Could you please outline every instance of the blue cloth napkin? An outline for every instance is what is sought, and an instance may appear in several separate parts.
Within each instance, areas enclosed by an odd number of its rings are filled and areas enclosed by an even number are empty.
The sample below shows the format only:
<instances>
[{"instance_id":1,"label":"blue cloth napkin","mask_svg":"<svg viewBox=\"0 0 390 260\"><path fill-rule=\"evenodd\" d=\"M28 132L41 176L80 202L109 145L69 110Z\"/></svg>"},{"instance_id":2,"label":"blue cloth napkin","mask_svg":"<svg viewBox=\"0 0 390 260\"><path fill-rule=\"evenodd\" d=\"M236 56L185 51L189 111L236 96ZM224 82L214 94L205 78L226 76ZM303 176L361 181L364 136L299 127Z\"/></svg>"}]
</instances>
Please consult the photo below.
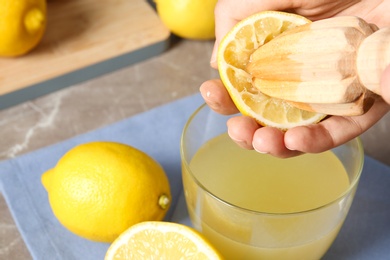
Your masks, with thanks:
<instances>
[{"instance_id":1,"label":"blue cloth napkin","mask_svg":"<svg viewBox=\"0 0 390 260\"><path fill-rule=\"evenodd\" d=\"M53 167L62 155L77 144L98 140L116 141L129 144L143 150L157 160L164 168L170 181L173 199L171 208L165 220L191 225L186 208L182 191L180 158L179 149L181 132L187 119L203 102L202 98L197 94L154 109L108 126L6 161L0 162L0 190L4 197L21 234L33 258L38 260L55 259L68 260L77 259L94 260L103 259L109 244L93 242L79 237L70 232L59 223L51 211L46 192L41 184L40 178L42 173ZM349 215L338 237L324 258L328 260L339 259L363 260L390 259L390 168L366 156L362 179Z\"/></svg>"}]
</instances>

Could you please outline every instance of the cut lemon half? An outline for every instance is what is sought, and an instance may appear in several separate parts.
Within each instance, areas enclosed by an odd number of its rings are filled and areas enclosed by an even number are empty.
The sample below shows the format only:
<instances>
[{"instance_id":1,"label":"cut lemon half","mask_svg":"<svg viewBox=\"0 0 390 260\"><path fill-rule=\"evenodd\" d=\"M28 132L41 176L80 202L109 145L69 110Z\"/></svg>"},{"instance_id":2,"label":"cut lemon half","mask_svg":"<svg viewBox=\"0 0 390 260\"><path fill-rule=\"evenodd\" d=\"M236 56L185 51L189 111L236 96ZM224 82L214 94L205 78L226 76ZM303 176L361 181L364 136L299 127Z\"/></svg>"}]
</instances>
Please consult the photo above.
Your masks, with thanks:
<instances>
[{"instance_id":1,"label":"cut lemon half","mask_svg":"<svg viewBox=\"0 0 390 260\"><path fill-rule=\"evenodd\" d=\"M170 222L154 221L146 221L132 226L117 238L111 245L106 253L105 260L109 260L130 259L134 260L155 259L189 259L210 260L223 259L220 255L208 241L203 236L193 229L184 225Z\"/></svg>"},{"instance_id":2,"label":"cut lemon half","mask_svg":"<svg viewBox=\"0 0 390 260\"><path fill-rule=\"evenodd\" d=\"M242 114L252 117L261 125L275 127L284 130L297 126L316 123L323 119L326 115L320 113L310 112L293 107L288 103L280 99L273 98L261 93L252 83L252 76L246 71L246 67L250 59L251 54L258 48L283 32L303 24L310 23L311 21L301 16L289 13L274 11L266 11L252 15L236 24L221 41L218 52L218 68L221 79L228 91L234 103Z\"/></svg>"}]
</instances>

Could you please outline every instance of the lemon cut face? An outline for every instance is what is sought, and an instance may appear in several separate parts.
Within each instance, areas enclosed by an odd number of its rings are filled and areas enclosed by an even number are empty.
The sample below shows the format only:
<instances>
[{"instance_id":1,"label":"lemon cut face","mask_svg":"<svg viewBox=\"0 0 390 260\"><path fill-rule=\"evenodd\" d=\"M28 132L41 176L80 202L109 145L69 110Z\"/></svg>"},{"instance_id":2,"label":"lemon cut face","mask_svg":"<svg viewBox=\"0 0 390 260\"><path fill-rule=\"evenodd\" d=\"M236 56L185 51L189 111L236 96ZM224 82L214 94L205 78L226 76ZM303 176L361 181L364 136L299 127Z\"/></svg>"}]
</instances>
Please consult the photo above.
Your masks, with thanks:
<instances>
[{"instance_id":1,"label":"lemon cut face","mask_svg":"<svg viewBox=\"0 0 390 260\"><path fill-rule=\"evenodd\" d=\"M242 114L252 117L260 124L264 126L270 126L285 130L296 126L313 124L318 122L326 116L320 113L310 112L296 108L283 100L270 97L260 92L252 83L252 76L246 71L246 67L250 60L251 54L261 46L285 31L310 22L310 20L298 15L283 12L271 11L264 11L251 16L237 23L223 39L220 44L218 52L218 68L221 79L229 93L234 103Z\"/></svg>"},{"instance_id":2,"label":"lemon cut face","mask_svg":"<svg viewBox=\"0 0 390 260\"><path fill-rule=\"evenodd\" d=\"M130 259L134 260L155 259L183 259L216 260L223 259L220 255L210 243L199 233L193 229L184 225L175 223L167 222L152 221L141 223L133 226L126 231L112 243L105 256L105 260L109 260Z\"/></svg>"}]
</instances>

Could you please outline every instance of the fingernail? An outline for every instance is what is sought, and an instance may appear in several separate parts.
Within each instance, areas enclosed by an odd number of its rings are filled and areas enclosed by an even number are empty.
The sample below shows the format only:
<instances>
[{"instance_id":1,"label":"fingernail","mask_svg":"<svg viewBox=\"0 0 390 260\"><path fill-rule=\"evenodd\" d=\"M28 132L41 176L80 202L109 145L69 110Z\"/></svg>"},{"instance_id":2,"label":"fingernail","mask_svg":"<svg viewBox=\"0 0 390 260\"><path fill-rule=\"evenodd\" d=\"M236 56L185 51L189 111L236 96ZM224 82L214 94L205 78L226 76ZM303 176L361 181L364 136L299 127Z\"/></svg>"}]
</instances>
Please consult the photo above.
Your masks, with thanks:
<instances>
[{"instance_id":1,"label":"fingernail","mask_svg":"<svg viewBox=\"0 0 390 260\"><path fill-rule=\"evenodd\" d=\"M257 147L254 147L254 149L254 150L259 153L264 154L269 154L269 152L261 151L255 148Z\"/></svg>"},{"instance_id":2,"label":"fingernail","mask_svg":"<svg viewBox=\"0 0 390 260\"><path fill-rule=\"evenodd\" d=\"M252 143L252 145L255 151L262 154L267 154L270 152L263 151L259 149Z\"/></svg>"},{"instance_id":3,"label":"fingernail","mask_svg":"<svg viewBox=\"0 0 390 260\"><path fill-rule=\"evenodd\" d=\"M211 93L210 91L203 91L202 85L199 90L200 90L201 96L204 97L202 98L206 100L207 99L208 101L209 97L210 99Z\"/></svg>"},{"instance_id":4,"label":"fingernail","mask_svg":"<svg viewBox=\"0 0 390 260\"><path fill-rule=\"evenodd\" d=\"M212 64L213 65L217 63L217 59L216 52L214 51L216 47L215 45L214 48L214 49L211 55L210 59L210 63L213 68Z\"/></svg>"},{"instance_id":5,"label":"fingernail","mask_svg":"<svg viewBox=\"0 0 390 260\"><path fill-rule=\"evenodd\" d=\"M247 149L253 149L253 147L248 143L246 141L234 138L230 135L229 131L228 130L228 134L232 140L236 143L241 147Z\"/></svg>"},{"instance_id":6,"label":"fingernail","mask_svg":"<svg viewBox=\"0 0 390 260\"><path fill-rule=\"evenodd\" d=\"M288 148L290 147L286 146L287 149L291 151L296 151L296 149Z\"/></svg>"},{"instance_id":7,"label":"fingernail","mask_svg":"<svg viewBox=\"0 0 390 260\"><path fill-rule=\"evenodd\" d=\"M201 95L208 105L213 109L219 109L221 105L217 102L216 102L212 99L212 95L211 91L205 91L201 90L203 89L201 85L200 90Z\"/></svg>"},{"instance_id":8,"label":"fingernail","mask_svg":"<svg viewBox=\"0 0 390 260\"><path fill-rule=\"evenodd\" d=\"M292 151L296 151L296 149L290 148L286 142L285 141L285 146L288 150Z\"/></svg>"},{"instance_id":9,"label":"fingernail","mask_svg":"<svg viewBox=\"0 0 390 260\"><path fill-rule=\"evenodd\" d=\"M216 68L217 66L217 60L214 58L213 57L210 61L210 65L212 68Z\"/></svg>"},{"instance_id":10,"label":"fingernail","mask_svg":"<svg viewBox=\"0 0 390 260\"><path fill-rule=\"evenodd\" d=\"M205 97L209 98L211 96L211 92L209 90L205 91L202 89L204 88L203 85L205 84L202 84L199 89L199 92L200 90L202 96L205 98Z\"/></svg>"}]
</instances>

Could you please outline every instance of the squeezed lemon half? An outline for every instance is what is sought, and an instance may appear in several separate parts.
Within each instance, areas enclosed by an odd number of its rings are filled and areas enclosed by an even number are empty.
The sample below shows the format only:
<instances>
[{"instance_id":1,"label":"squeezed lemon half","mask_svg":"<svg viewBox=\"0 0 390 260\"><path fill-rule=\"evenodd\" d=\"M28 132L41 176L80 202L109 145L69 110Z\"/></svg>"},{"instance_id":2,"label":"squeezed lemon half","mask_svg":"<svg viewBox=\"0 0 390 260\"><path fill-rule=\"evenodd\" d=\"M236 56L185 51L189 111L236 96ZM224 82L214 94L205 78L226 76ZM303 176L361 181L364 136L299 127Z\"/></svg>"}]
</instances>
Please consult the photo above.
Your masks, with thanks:
<instances>
[{"instance_id":1,"label":"squeezed lemon half","mask_svg":"<svg viewBox=\"0 0 390 260\"><path fill-rule=\"evenodd\" d=\"M280 99L270 97L260 92L252 83L252 76L246 71L246 67L250 60L251 54L261 46L285 31L310 22L311 21L301 16L289 13L273 11L265 11L253 15L241 21L234 26L221 41L218 52L218 68L221 79L229 93L234 103L242 114L252 117L261 125L275 127L283 130L302 125L307 125L316 123L323 119L326 115L320 113L310 112L299 109Z\"/></svg>"}]
</instances>

